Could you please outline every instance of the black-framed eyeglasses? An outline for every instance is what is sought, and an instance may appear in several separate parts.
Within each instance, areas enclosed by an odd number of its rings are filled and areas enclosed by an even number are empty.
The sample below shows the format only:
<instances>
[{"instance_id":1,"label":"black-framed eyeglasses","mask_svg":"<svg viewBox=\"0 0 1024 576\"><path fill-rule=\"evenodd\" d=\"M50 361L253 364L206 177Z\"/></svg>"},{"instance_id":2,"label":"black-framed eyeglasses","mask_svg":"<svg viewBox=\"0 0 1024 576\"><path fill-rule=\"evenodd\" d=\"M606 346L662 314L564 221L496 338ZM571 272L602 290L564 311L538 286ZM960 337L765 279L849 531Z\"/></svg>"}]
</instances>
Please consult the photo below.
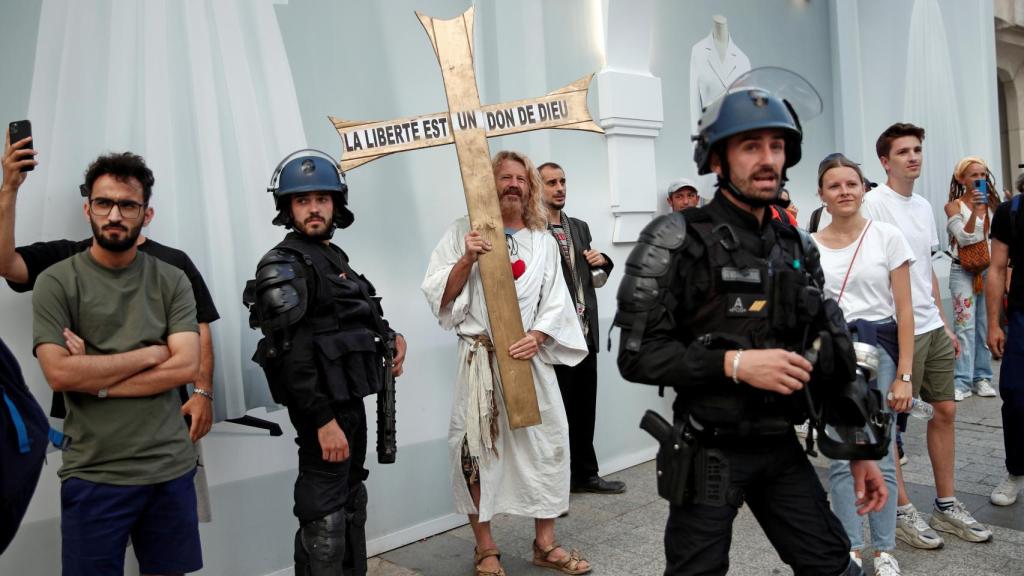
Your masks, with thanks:
<instances>
[{"instance_id":1,"label":"black-framed eyeglasses","mask_svg":"<svg viewBox=\"0 0 1024 576\"><path fill-rule=\"evenodd\" d=\"M105 198L94 198L89 200L90 212L95 215L100 216L108 216L116 205L121 216L129 219L133 219L138 217L145 204L129 200L116 201Z\"/></svg>"}]
</instances>

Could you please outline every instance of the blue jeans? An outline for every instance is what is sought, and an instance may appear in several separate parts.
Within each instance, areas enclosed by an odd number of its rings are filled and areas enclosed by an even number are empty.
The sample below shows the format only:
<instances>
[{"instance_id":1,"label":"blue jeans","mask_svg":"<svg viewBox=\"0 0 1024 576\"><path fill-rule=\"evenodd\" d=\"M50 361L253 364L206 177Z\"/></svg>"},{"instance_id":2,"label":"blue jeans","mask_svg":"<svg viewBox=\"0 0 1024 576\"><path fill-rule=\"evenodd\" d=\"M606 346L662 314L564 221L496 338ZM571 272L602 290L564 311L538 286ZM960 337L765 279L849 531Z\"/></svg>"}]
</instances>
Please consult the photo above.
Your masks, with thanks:
<instances>
[{"instance_id":1,"label":"blue jeans","mask_svg":"<svg viewBox=\"0 0 1024 576\"><path fill-rule=\"evenodd\" d=\"M955 373L954 380L956 389L965 392L972 389L973 383L983 379L991 381L993 377L991 353L986 344L988 323L984 293L974 294L973 283L976 275L966 272L958 265L954 263L950 269L950 290L953 303L954 323L954 330L960 346L961 352L955 363ZM981 272L983 279L987 273Z\"/></svg>"},{"instance_id":2,"label":"blue jeans","mask_svg":"<svg viewBox=\"0 0 1024 576\"><path fill-rule=\"evenodd\" d=\"M853 480L848 460L833 460L830 465L830 490L831 508L843 525L851 544L851 550L860 550L864 548L863 532L863 517L857 514ZM897 494L895 467L892 443L895 437L896 426L892 425L889 449L885 457L878 462L889 492L889 497L881 511L868 514L873 549L877 551L891 551L895 549L895 537ZM896 363L884 350L879 349L878 387L884 402L896 374ZM886 402L887 411L891 410Z\"/></svg>"}]
</instances>

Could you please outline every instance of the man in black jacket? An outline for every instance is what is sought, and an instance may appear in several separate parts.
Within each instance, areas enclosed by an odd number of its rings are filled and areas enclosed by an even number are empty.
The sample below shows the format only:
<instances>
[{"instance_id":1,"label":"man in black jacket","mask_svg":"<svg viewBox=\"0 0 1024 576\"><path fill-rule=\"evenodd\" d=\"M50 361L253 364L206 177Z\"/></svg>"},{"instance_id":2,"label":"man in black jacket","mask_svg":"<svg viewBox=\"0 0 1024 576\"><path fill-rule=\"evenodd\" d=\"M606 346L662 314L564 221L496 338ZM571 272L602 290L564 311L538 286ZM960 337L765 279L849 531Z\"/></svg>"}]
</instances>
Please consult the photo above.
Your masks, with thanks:
<instances>
[{"instance_id":1,"label":"man in black jacket","mask_svg":"<svg viewBox=\"0 0 1024 576\"><path fill-rule=\"evenodd\" d=\"M293 230L258 263L255 281L247 285L243 300L251 311L250 325L261 329L265 337L260 340L254 359L264 368L274 400L286 406L297 435L299 470L294 492L294 511L300 526L294 541L295 576L366 575L367 566L365 533L367 494L364 483L369 474L365 467L367 432L364 397L381 392L387 368L396 376L401 374L406 341L385 322L373 284L350 268L347 255L330 241L336 228L347 228L355 218L347 206L347 187L336 164L329 156L314 150L302 150L285 157L270 183L278 213L273 222ZM388 341L395 343L394 363L389 367Z\"/></svg>"},{"instance_id":2,"label":"man in black jacket","mask_svg":"<svg viewBox=\"0 0 1024 576\"><path fill-rule=\"evenodd\" d=\"M569 424L571 483L571 492L618 493L625 491L625 484L620 481L608 481L598 476L598 463L593 444L597 393L598 311L595 289L604 285L614 265L608 256L591 248L591 235L587 223L579 219L568 217L562 210L565 204L566 182L564 171L557 163L549 162L538 167L543 185L542 200L548 216L549 228L559 246L562 257L563 276L580 320L589 351L588 356L576 366L555 365L555 369Z\"/></svg>"},{"instance_id":3,"label":"man in black jacket","mask_svg":"<svg viewBox=\"0 0 1024 576\"><path fill-rule=\"evenodd\" d=\"M852 343L835 301L821 299L822 273L815 245L790 224L772 220L768 211L786 179L786 171L800 160L802 130L791 104L765 89L747 87L726 92L703 115L694 155L701 175L714 172L719 179L715 198L703 207L659 217L643 230L629 258L619 291L616 324L622 328L618 366L626 380L674 388L677 395L672 409L680 441L664 443L658 458L660 475L664 465L666 482L680 471L668 492L673 497L665 532L666 576L727 574L732 525L740 507L747 503L781 558L799 575L856 576L864 573L848 554L851 546L838 519L830 512L826 495L792 428L808 416L804 387L815 377L819 397L834 398L854 377ZM860 513L881 509L888 493L874 462L851 459ZM822 360L816 369L802 353L811 347L811 338L818 338Z\"/></svg>"}]
</instances>

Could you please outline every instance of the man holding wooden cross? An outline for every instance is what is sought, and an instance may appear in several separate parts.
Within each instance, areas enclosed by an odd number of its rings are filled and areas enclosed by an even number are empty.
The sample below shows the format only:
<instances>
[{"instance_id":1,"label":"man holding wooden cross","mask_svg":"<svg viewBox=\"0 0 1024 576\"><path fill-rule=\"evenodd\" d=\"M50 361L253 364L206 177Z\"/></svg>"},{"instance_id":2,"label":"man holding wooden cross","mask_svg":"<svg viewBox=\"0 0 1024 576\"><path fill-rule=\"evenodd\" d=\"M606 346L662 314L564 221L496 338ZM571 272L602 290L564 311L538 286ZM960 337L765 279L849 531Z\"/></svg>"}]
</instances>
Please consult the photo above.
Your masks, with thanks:
<instances>
[{"instance_id":1,"label":"man holding wooden cross","mask_svg":"<svg viewBox=\"0 0 1024 576\"><path fill-rule=\"evenodd\" d=\"M476 538L475 561L478 576L504 576L498 550L490 531L490 519L499 512L536 518L533 563L569 574L585 574L592 569L577 551L568 552L555 541L554 519L568 509L570 481L568 424L552 364L576 365L589 354L573 304L564 287L558 246L547 232L547 222L540 203L541 178L527 156L504 150L493 157L492 166L525 336L512 343L507 352L512 358L531 362L541 423L526 427L510 429L477 258L493 249L479 230L471 230L467 216L454 222L433 251L422 289L442 327L459 334L459 366L449 432L449 453L456 511L467 514Z\"/></svg>"}]
</instances>

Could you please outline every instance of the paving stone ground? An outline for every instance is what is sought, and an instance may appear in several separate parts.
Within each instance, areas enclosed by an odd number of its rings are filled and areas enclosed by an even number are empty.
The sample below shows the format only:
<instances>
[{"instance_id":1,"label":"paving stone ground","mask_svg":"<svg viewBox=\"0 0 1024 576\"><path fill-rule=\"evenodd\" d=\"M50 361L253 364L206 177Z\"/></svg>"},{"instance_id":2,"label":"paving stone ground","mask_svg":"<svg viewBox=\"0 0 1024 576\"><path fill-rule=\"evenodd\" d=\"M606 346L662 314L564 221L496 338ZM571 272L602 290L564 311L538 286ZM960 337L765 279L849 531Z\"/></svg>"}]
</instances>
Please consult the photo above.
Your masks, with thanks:
<instances>
[{"instance_id":1,"label":"paving stone ground","mask_svg":"<svg viewBox=\"0 0 1024 576\"><path fill-rule=\"evenodd\" d=\"M1002 508L989 504L988 495L1005 476L1000 399L973 397L957 404L956 493L978 520L993 527L994 541L981 544L966 543L949 534L944 549L933 551L916 550L900 542L895 553L905 576L957 576L1024 575L1024 497L1013 506ZM667 503L656 496L653 462L648 462L609 476L628 483L626 494L609 496L586 494L571 496L570 515L556 522L561 544L581 549L594 566L594 576L661 575L664 569L663 531L668 511ZM468 525L374 557L370 573L376 576L447 576L472 574L473 536ZM729 573L741 576L790 575L793 571L779 559L746 506L735 521ZM530 565L533 524L532 519L501 515L492 524L496 539L503 551L502 563L509 576L554 575L553 571ZM912 418L904 441L910 460L903 470L911 499L922 512L930 510L935 488L925 440L925 422ZM825 472L826 460L815 460L820 476ZM870 561L864 567L871 574Z\"/></svg>"}]
</instances>

